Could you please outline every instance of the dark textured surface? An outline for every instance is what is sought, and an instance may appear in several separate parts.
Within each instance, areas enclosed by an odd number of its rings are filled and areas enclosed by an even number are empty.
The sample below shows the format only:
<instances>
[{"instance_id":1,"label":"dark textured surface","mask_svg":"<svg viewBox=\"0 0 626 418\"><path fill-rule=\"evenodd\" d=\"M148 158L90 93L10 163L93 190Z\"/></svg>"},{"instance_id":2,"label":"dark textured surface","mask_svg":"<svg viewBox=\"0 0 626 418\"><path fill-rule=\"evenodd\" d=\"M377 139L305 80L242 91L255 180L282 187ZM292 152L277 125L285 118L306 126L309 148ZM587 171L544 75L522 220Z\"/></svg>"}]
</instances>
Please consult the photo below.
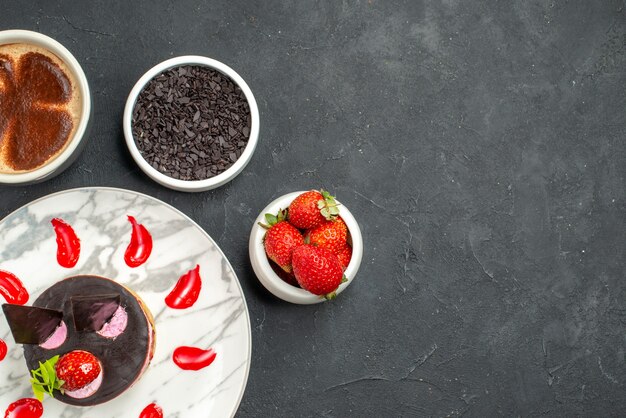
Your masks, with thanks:
<instances>
[{"instance_id":1,"label":"dark textured surface","mask_svg":"<svg viewBox=\"0 0 626 418\"><path fill-rule=\"evenodd\" d=\"M454 1L198 2L30 2L3 1L0 28L36 29L64 43L82 64L92 85L95 109L91 139L77 162L65 174L38 186L0 189L2 215L52 191L82 186L117 186L148 193L182 210L208 231L232 262L246 294L252 324L253 352L249 382L238 415L242 417L345 416L605 416L626 414L626 321L625 246L626 12L623 1L473 2ZM260 143L251 163L234 181L214 191L193 195L169 191L148 180L136 167L123 143L121 120L126 96L136 81L149 67L167 58L187 54L207 55L229 64L249 83L261 110ZM355 283L333 303L298 307L276 300L259 285L247 257L247 236L257 212L275 197L291 191L321 186L331 189L359 220L365 240L364 260Z\"/></svg>"}]
</instances>

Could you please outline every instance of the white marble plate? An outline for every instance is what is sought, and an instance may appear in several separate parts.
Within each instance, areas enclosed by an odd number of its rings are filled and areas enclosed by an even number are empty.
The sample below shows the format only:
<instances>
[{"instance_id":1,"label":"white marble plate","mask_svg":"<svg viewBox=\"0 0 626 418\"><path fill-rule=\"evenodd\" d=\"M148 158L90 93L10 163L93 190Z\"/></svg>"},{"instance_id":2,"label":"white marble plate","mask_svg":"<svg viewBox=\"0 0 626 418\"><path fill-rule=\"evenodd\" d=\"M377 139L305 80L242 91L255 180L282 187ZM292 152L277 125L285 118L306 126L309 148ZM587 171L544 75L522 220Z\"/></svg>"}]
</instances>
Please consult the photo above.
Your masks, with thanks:
<instances>
[{"instance_id":1,"label":"white marble plate","mask_svg":"<svg viewBox=\"0 0 626 418\"><path fill-rule=\"evenodd\" d=\"M10 271L20 278L30 294L29 305L49 286L61 279L78 274L94 274L111 278L136 291L146 303L155 317L157 339L154 357L147 371L135 385L114 400L94 407L71 407L47 396L44 402L44 417L65 418L91 417L98 418L138 417L145 405L155 402L163 408L165 417L229 417L235 414L243 394L249 371L251 355L251 337L249 316L241 287L229 262L215 243L197 224L177 210L154 198L131 191L109 188L82 188L56 193L37 200L12 213L0 222L0 269ZM0 416L9 404L20 398L33 396L21 346L14 343L5 319L0 312L0 337L8 344L9 352L0 365ZM185 310L172 310L165 305L164 299L182 274L196 266L200 265L202 289L197 303ZM80 259L74 268L62 268L56 261L56 237L50 221L55 217L60 217L73 227L81 242ZM124 261L124 253L130 239L131 227L126 215L132 215L149 230L153 238L153 251L146 263L136 268L129 268ZM211 365L199 371L183 371L170 360L173 349L183 345L215 349L217 357Z\"/></svg>"}]
</instances>

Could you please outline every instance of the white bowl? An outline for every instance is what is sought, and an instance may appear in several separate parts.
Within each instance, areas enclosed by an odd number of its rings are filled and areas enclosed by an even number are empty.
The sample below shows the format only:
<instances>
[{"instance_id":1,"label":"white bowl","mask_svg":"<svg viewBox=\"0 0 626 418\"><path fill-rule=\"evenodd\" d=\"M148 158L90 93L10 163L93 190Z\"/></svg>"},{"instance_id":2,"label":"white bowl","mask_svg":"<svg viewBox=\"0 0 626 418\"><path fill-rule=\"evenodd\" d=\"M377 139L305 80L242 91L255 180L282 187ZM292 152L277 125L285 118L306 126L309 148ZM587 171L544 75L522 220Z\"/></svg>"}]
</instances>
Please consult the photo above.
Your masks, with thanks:
<instances>
[{"instance_id":1,"label":"white bowl","mask_svg":"<svg viewBox=\"0 0 626 418\"><path fill-rule=\"evenodd\" d=\"M250 160L257 144L260 126L258 106L252 92L244 80L232 69L226 65L216 60L201 56L180 56L162 62L153 67L139 79L129 94L126 104L123 117L123 127L126 143L132 156L143 172L155 181L166 187L176 190L190 192L199 192L209 190L221 186L236 177L244 168ZM245 96L250 108L251 124L248 142L242 154L233 165L219 175L203 180L181 180L170 177L158 171L145 160L139 151L132 135L132 114L137 98L148 82L154 77L171 68L185 65L206 66L224 74L240 87Z\"/></svg>"},{"instance_id":2,"label":"white bowl","mask_svg":"<svg viewBox=\"0 0 626 418\"><path fill-rule=\"evenodd\" d=\"M258 222L265 223L265 213L277 214L280 209L285 209L296 197L304 192L300 191L284 195L275 200L263 209L255 221L251 231L249 243L249 255L254 272L266 289L276 296L286 301L297 304L313 304L325 301L323 297L313 294L303 289L291 285L282 280L273 270L264 250L263 239L266 231ZM349 264L344 273L348 280L340 285L335 293L339 294L349 286L354 280L361 263L363 252L363 242L361 232L355 218L345 206L339 205L340 215L347 225L352 241L352 256Z\"/></svg>"},{"instance_id":3,"label":"white bowl","mask_svg":"<svg viewBox=\"0 0 626 418\"><path fill-rule=\"evenodd\" d=\"M6 30L0 32L0 44L25 43L38 46L51 52L64 62L73 74L75 79L78 83L78 87L81 97L81 116L74 135L61 153L46 164L32 171L12 174L8 173L0 173L0 183L11 184L32 184L48 179L60 173L72 164L83 149L90 122L92 109L92 101L88 81L82 68L75 58L62 44L47 36L36 32L24 30Z\"/></svg>"}]
</instances>

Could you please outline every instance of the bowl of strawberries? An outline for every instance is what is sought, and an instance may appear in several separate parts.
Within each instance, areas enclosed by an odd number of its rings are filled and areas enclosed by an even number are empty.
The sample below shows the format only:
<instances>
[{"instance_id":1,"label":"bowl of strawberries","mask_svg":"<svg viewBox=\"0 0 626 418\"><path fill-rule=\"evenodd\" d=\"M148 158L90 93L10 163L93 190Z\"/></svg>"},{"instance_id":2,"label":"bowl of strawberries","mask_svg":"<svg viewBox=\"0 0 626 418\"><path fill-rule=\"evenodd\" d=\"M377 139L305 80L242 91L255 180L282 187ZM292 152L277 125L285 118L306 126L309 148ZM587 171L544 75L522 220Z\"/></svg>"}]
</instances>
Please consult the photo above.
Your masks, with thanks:
<instances>
[{"instance_id":1,"label":"bowl of strawberries","mask_svg":"<svg viewBox=\"0 0 626 418\"><path fill-rule=\"evenodd\" d=\"M310 190L290 193L282 196L270 203L258 216L252 228L249 244L249 253L252 266L261 283L274 295L288 302L299 304L313 304L333 299L347 287L354 279L361 263L363 248L362 236L358 224L350 211L325 190Z\"/></svg>"}]
</instances>

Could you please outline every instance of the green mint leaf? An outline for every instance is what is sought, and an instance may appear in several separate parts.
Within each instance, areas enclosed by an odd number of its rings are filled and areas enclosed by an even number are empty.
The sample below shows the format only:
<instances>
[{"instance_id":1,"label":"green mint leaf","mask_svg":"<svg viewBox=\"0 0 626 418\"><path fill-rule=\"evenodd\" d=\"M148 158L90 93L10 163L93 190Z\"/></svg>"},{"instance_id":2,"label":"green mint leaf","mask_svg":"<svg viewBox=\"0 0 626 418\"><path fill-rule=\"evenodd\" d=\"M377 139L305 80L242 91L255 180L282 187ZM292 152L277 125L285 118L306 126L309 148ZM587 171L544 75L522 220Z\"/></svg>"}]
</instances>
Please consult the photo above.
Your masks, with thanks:
<instances>
[{"instance_id":1,"label":"green mint leaf","mask_svg":"<svg viewBox=\"0 0 626 418\"><path fill-rule=\"evenodd\" d=\"M55 366L60 356L57 355L43 363L39 362L39 368L31 371L31 383L34 394L38 400L42 401L44 397L44 393L48 393L52 397L54 389L60 389L60 387L63 382L57 379L55 368Z\"/></svg>"},{"instance_id":2,"label":"green mint leaf","mask_svg":"<svg viewBox=\"0 0 626 418\"><path fill-rule=\"evenodd\" d=\"M33 392L35 397L41 402L44 400L44 393L45 393L40 386L33 385Z\"/></svg>"},{"instance_id":3,"label":"green mint leaf","mask_svg":"<svg viewBox=\"0 0 626 418\"><path fill-rule=\"evenodd\" d=\"M47 361L44 365L44 369L47 371L48 375L49 376L54 378L56 376L56 372L55 367L50 361Z\"/></svg>"},{"instance_id":4,"label":"green mint leaf","mask_svg":"<svg viewBox=\"0 0 626 418\"><path fill-rule=\"evenodd\" d=\"M40 369L42 374L43 382L47 383L50 379L49 373L46 367L40 362L39 361Z\"/></svg>"}]
</instances>

